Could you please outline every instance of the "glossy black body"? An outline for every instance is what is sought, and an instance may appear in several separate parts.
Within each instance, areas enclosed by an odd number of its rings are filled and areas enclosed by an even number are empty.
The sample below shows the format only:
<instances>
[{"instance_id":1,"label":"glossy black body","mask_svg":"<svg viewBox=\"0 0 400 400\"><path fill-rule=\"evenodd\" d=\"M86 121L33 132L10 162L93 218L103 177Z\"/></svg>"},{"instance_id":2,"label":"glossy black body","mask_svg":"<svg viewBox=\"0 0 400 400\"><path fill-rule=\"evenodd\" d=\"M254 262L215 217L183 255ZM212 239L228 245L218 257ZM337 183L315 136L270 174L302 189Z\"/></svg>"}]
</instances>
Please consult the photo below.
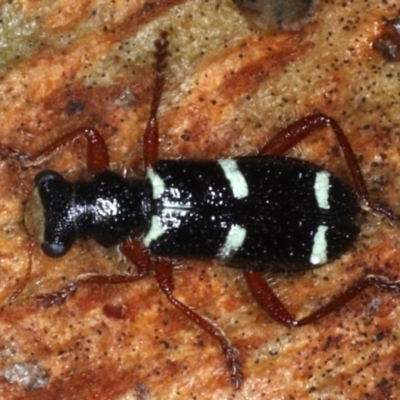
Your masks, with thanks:
<instances>
[{"instance_id":1,"label":"glossy black body","mask_svg":"<svg viewBox=\"0 0 400 400\"><path fill-rule=\"evenodd\" d=\"M55 256L65 254L50 254L55 242L68 249L75 239L92 237L104 246L112 246L131 235L140 237L153 254L167 257L204 259L221 258L231 265L246 268L264 270L301 270L313 267L310 258L318 226L326 226L327 261L337 257L350 246L358 235L357 217L359 206L356 196L342 181L331 175L329 181L329 209L322 209L317 201L314 189L316 174L324 170L309 162L287 157L261 156L234 159L239 172L247 187L246 195L241 197L234 193L232 185L218 161L167 160L155 162L150 173L158 179L126 179L110 172L96 174L90 182L67 183L59 174L44 179L50 172L45 172L37 180L46 220L43 248L47 254ZM222 252L232 226L240 227L244 238L238 247Z\"/></svg>"},{"instance_id":2,"label":"glossy black body","mask_svg":"<svg viewBox=\"0 0 400 400\"><path fill-rule=\"evenodd\" d=\"M52 171L42 171L34 180L39 193L44 211L44 236L42 246L43 251L50 256L56 257L64 255L70 248L75 240L79 239L94 238L97 242L105 247L115 246L128 236L139 234L146 228L149 218L149 201L150 189L145 181L124 178L110 171L102 172L94 175L91 181L67 182L59 173Z\"/></svg>"}]
</instances>

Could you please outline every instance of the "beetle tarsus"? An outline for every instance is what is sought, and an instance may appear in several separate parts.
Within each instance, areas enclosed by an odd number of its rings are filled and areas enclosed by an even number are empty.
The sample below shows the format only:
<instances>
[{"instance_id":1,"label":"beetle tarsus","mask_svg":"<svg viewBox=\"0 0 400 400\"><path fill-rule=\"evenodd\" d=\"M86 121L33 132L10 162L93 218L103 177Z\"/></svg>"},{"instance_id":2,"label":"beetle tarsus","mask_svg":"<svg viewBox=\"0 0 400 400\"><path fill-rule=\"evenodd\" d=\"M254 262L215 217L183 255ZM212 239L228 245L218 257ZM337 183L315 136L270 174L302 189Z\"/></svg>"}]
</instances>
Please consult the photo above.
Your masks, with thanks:
<instances>
[{"instance_id":1,"label":"beetle tarsus","mask_svg":"<svg viewBox=\"0 0 400 400\"><path fill-rule=\"evenodd\" d=\"M71 284L64 287L59 291L36 296L36 300L45 308L48 308L54 306L60 306L63 304L71 297L77 292L78 286L75 282Z\"/></svg>"}]
</instances>

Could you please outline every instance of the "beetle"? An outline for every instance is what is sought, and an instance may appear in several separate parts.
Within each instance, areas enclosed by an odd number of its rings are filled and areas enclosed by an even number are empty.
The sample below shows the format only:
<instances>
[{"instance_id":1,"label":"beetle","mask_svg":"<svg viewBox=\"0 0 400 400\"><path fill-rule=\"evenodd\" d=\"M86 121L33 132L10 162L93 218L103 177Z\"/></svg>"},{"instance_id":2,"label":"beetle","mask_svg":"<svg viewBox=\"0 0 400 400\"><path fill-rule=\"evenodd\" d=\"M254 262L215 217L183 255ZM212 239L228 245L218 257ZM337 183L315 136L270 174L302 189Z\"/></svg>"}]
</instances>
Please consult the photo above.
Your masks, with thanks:
<instances>
[{"instance_id":1,"label":"beetle","mask_svg":"<svg viewBox=\"0 0 400 400\"><path fill-rule=\"evenodd\" d=\"M367 275L325 306L299 320L289 313L264 279L263 273L279 271L304 271L321 266L338 257L352 246L359 233L358 216L362 206L393 221L394 215L390 210L371 201L364 179L351 146L337 121L323 114L313 114L296 121L273 136L256 155L218 160L158 160L158 126L157 115L164 84L168 52L167 32L162 32L156 43L155 76L150 114L143 138L143 158L147 175L144 179L127 178L109 170L108 149L100 133L94 128L84 127L62 136L36 154L24 157L2 146L4 153L29 165L34 164L82 136L87 139L87 169L93 175L90 181L68 182L56 171L42 171L36 175L33 190L25 206L24 220L28 234L39 242L44 253L51 257L60 257L66 254L76 239L94 238L100 245L107 247L118 245L121 251L137 268L137 273L109 275L94 274L82 276L58 292L36 296L44 306L60 304L73 295L80 286L94 284L118 284L138 281L153 271L159 286L170 302L187 317L219 342L226 359L233 385L238 389L244 379L238 352L221 329L178 300L174 295L173 269L175 258L219 259L228 266L242 269L250 290L257 302L272 318L287 326L301 326L315 321L337 309L371 285L400 293L400 282L373 275ZM354 184L354 190L327 170L310 162L288 157L283 154L314 131L327 126L331 127L337 139ZM31 244L28 273L21 285L9 299L14 301L29 278L32 254Z\"/></svg>"}]
</instances>

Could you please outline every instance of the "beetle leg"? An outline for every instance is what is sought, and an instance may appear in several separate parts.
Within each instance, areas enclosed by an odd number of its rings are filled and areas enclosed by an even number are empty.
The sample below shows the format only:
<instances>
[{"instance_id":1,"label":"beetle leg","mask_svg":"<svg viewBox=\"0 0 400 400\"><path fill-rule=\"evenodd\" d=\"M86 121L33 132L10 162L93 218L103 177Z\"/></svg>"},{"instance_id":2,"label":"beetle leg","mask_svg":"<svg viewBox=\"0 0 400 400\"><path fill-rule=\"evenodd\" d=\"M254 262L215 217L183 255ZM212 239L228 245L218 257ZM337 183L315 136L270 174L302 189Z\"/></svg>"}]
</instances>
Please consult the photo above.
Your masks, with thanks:
<instances>
[{"instance_id":1,"label":"beetle leg","mask_svg":"<svg viewBox=\"0 0 400 400\"><path fill-rule=\"evenodd\" d=\"M147 124L143 137L143 147L144 165L146 169L157 161L158 155L158 151L159 133L157 115L161 97L165 81L165 71L167 64L166 58L167 56L167 48L169 43L167 39L167 32L162 31L160 37L155 43L156 48L155 59L156 57L155 71L155 79L153 88L153 92L149 118Z\"/></svg>"},{"instance_id":2,"label":"beetle leg","mask_svg":"<svg viewBox=\"0 0 400 400\"><path fill-rule=\"evenodd\" d=\"M85 275L76 282L77 285L92 284L114 284L129 283L137 281L149 275L151 269L152 261L149 253L138 238L133 237L129 237L121 244L120 249L124 256L128 258L132 263L136 265L137 271L136 275L126 274L114 274L110 275L90 274Z\"/></svg>"},{"instance_id":3,"label":"beetle leg","mask_svg":"<svg viewBox=\"0 0 400 400\"><path fill-rule=\"evenodd\" d=\"M340 295L309 315L301 319L296 319L294 315L289 313L284 305L265 280L262 273L254 271L246 271L244 274L252 294L260 306L274 319L280 323L288 327L297 326L301 326L312 323L329 314L340 309L347 303L369 287L375 286L386 291L391 291L400 292L400 281L389 281L389 279L383 276L369 275L356 282Z\"/></svg>"},{"instance_id":4,"label":"beetle leg","mask_svg":"<svg viewBox=\"0 0 400 400\"><path fill-rule=\"evenodd\" d=\"M303 118L293 123L273 136L260 151L260 154L281 155L296 145L304 139L310 134L316 130L329 126L331 127L337 139L339 146L342 151L353 181L356 192L361 203L367 208L377 215L385 215L391 222L394 218L392 211L380 205L373 203L370 198L360 167L352 148L342 129L336 120L323 114L314 114Z\"/></svg>"},{"instance_id":5,"label":"beetle leg","mask_svg":"<svg viewBox=\"0 0 400 400\"><path fill-rule=\"evenodd\" d=\"M64 135L40 151L32 155L24 155L0 143L0 153L9 157L16 165L21 188L28 195L30 190L23 179L20 161L25 166L35 165L40 163L62 147L72 142L82 135L86 137L87 141L87 164L89 173L95 173L107 169L109 165L109 157L108 150L103 138L97 130L92 128L81 128ZM75 284L71 284L68 288L63 288L60 292L47 295L39 296L38 300L51 305L62 303L76 291ZM10 302L14 301L22 291L26 285L30 277L32 266L32 259L33 247L35 242L32 237L28 249L28 266L26 274L22 282L9 298Z\"/></svg>"},{"instance_id":6,"label":"beetle leg","mask_svg":"<svg viewBox=\"0 0 400 400\"><path fill-rule=\"evenodd\" d=\"M13 167L16 172L18 180L19 185L25 195L29 195L31 191L30 186L26 182L22 170L21 163L29 157L25 154L18 151L0 142L0 156L8 159L13 165Z\"/></svg>"},{"instance_id":7,"label":"beetle leg","mask_svg":"<svg viewBox=\"0 0 400 400\"><path fill-rule=\"evenodd\" d=\"M78 288L78 284L74 283L69 284L69 285L62 287L59 291L36 296L36 300L45 308L48 308L56 305L60 306L68 299L73 295L74 295Z\"/></svg>"},{"instance_id":8,"label":"beetle leg","mask_svg":"<svg viewBox=\"0 0 400 400\"><path fill-rule=\"evenodd\" d=\"M30 240L28 250L28 267L24 277L22 281L18 284L17 289L15 289L13 293L9 296L8 300L9 302L13 302L20 294L26 286L30 279L32 268L32 260L34 248L36 247L36 243L34 240Z\"/></svg>"},{"instance_id":9,"label":"beetle leg","mask_svg":"<svg viewBox=\"0 0 400 400\"><path fill-rule=\"evenodd\" d=\"M243 374L241 368L241 364L238 358L238 350L234 348L229 340L221 329L216 326L210 321L204 317L201 316L174 297L173 292L174 288L173 275L172 277L173 264L168 260L160 257L156 262L156 267L155 269L157 281L161 289L165 294L170 302L188 318L218 341L226 358L231 375L231 380L235 387L235 388L239 388L243 380Z\"/></svg>"},{"instance_id":10,"label":"beetle leg","mask_svg":"<svg viewBox=\"0 0 400 400\"><path fill-rule=\"evenodd\" d=\"M148 275L150 271L152 262L151 257L149 252L138 238L134 237L127 237L120 247L121 252L134 264L135 264L138 271L138 275L143 276L141 277Z\"/></svg>"},{"instance_id":11,"label":"beetle leg","mask_svg":"<svg viewBox=\"0 0 400 400\"><path fill-rule=\"evenodd\" d=\"M68 299L75 294L79 287L86 285L99 284L97 285L112 284L122 284L135 282L144 278L149 274L151 266L151 261L149 253L144 248L140 241L136 238L127 238L120 247L121 252L132 262L136 265L138 271L136 275L126 274L114 274L110 275L102 274L87 274L83 275L74 282L64 287L60 291L37 296L36 297L37 301L41 303L46 308L56 305L61 305Z\"/></svg>"},{"instance_id":12,"label":"beetle leg","mask_svg":"<svg viewBox=\"0 0 400 400\"><path fill-rule=\"evenodd\" d=\"M105 170L109 167L109 155L107 147L102 136L96 129L92 128L83 127L62 136L46 147L37 153L28 157L24 160L24 164L28 166L38 164L66 145L73 142L79 137L84 136L87 140L87 168L89 172L93 174Z\"/></svg>"}]
</instances>

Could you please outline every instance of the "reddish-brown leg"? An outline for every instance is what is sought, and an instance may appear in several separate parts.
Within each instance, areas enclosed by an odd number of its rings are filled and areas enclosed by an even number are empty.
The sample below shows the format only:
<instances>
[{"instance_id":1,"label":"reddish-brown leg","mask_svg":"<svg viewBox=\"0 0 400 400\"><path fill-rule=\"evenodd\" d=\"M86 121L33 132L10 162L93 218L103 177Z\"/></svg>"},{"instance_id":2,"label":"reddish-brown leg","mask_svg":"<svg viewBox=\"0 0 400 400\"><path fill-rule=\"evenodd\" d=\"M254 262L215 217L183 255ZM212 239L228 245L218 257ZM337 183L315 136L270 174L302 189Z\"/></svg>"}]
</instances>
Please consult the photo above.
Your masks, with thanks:
<instances>
[{"instance_id":1,"label":"reddish-brown leg","mask_svg":"<svg viewBox=\"0 0 400 400\"><path fill-rule=\"evenodd\" d=\"M170 302L188 318L218 341L226 357L231 375L231 379L235 387L238 388L243 380L243 375L241 369L241 365L238 359L238 351L231 344L225 335L220 329L175 298L173 294L174 287L172 274L173 266L171 262L162 258L156 258L153 263L157 281L161 289L165 294ZM158 146L159 136L157 114L160 102L162 92L165 82L165 73L168 41L166 32L161 32L161 38L156 43L156 76L153 91L153 95L148 123L144 135L143 142L144 164L146 169L155 163L158 157Z\"/></svg>"},{"instance_id":2,"label":"reddish-brown leg","mask_svg":"<svg viewBox=\"0 0 400 400\"><path fill-rule=\"evenodd\" d=\"M380 215L385 215L391 222L394 218L392 211L380 205L373 203L370 198L362 173L352 148L339 124L334 119L323 114L315 114L303 118L293 123L273 136L261 150L259 154L281 155L296 145L314 131L326 127L331 127L337 139L339 146L342 151L350 172L354 184L355 190L359 198L360 202L374 213Z\"/></svg>"},{"instance_id":3,"label":"reddish-brown leg","mask_svg":"<svg viewBox=\"0 0 400 400\"><path fill-rule=\"evenodd\" d=\"M122 253L137 266L138 271L136 275L121 274L109 275L91 275L82 277L75 282L63 288L58 292L37 296L37 300L47 307L61 304L74 294L80 286L92 284L115 284L135 282L148 274L151 267L151 261L150 256L138 239L128 238L121 246ZM146 169L157 160L159 135L158 130L157 113L165 80L165 73L168 42L166 32L162 32L159 40L155 41L156 51L155 80L153 90L153 94L148 123L144 133L143 144L144 162ZM109 156L107 147L102 137L94 128L82 128L63 136L36 154L27 158L25 163L34 164L51 155L56 151L84 135L88 141L87 166L89 173L95 173L107 169L109 165Z\"/></svg>"},{"instance_id":4,"label":"reddish-brown leg","mask_svg":"<svg viewBox=\"0 0 400 400\"><path fill-rule=\"evenodd\" d=\"M149 274L151 267L151 261L149 253L144 248L140 241L135 238L127 238L120 248L121 252L132 262L136 265L138 271L136 275L124 274L114 274L110 275L100 274L90 274L82 276L74 282L62 288L60 291L37 296L36 298L45 308L57 305L61 305L77 291L80 286L98 284L98 285L131 283L142 279Z\"/></svg>"},{"instance_id":5,"label":"reddish-brown leg","mask_svg":"<svg viewBox=\"0 0 400 400\"><path fill-rule=\"evenodd\" d=\"M29 244L28 245L28 266L27 270L23 279L18 285L16 290L9 296L8 301L11 302L15 300L20 294L26 286L30 279L32 268L32 262L33 252L36 245L36 243L34 240L30 240Z\"/></svg>"},{"instance_id":6,"label":"reddish-brown leg","mask_svg":"<svg viewBox=\"0 0 400 400\"><path fill-rule=\"evenodd\" d=\"M42 161L42 160L47 158L66 145L72 143L78 138L84 136L87 140L87 169L92 174L103 171L109 167L109 155L107 147L100 133L96 129L92 128L83 127L62 136L46 147L37 153L26 158L25 163L29 165L33 165Z\"/></svg>"},{"instance_id":7,"label":"reddish-brown leg","mask_svg":"<svg viewBox=\"0 0 400 400\"><path fill-rule=\"evenodd\" d=\"M134 282L144 278L150 273L152 261L149 253L138 238L130 237L125 240L120 246L120 250L125 256L130 261L136 266L137 272L135 275L127 274L97 275L88 275L81 278L76 283L80 285L95 284L117 284Z\"/></svg>"},{"instance_id":8,"label":"reddish-brown leg","mask_svg":"<svg viewBox=\"0 0 400 400\"><path fill-rule=\"evenodd\" d=\"M165 294L170 302L188 318L219 342L228 364L231 375L231 380L235 387L235 388L239 388L243 380L243 374L241 368L241 364L238 358L239 353L233 346L222 330L206 319L178 300L173 296L174 285L172 273L173 273L173 266L170 261L159 257L156 262L155 269L157 281L161 289Z\"/></svg>"},{"instance_id":9,"label":"reddish-brown leg","mask_svg":"<svg viewBox=\"0 0 400 400\"><path fill-rule=\"evenodd\" d=\"M96 129L92 128L82 127L72 132L65 134L35 154L29 155L23 154L1 143L0 144L0 154L5 156L11 160L14 164L20 181L20 185L25 194L29 195L31 190L26 183L23 177L21 165L28 166L39 164L51 156L57 151L63 147L73 142L80 137L85 137L87 141L87 168L89 172L93 174L104 170L109 167L109 156L107 147L101 135Z\"/></svg>"},{"instance_id":10,"label":"reddish-brown leg","mask_svg":"<svg viewBox=\"0 0 400 400\"><path fill-rule=\"evenodd\" d=\"M169 260L162 258L151 259L150 255L139 240L135 238L130 238L125 241L121 247L121 250L128 259L137 266L139 272L135 275L122 274L108 275L90 275L84 276L73 283L63 288L58 292L37 296L37 300L42 303L44 307L49 307L55 305L60 305L63 303L76 292L78 288L84 285L102 284L112 284L131 283L139 280L148 275L153 264L157 281L160 288L172 304L188 318L218 341L226 358L231 375L231 380L235 388L239 388L243 380L243 374L241 368L241 364L238 358L239 353L232 345L222 330L181 302L173 295L174 286L172 272L173 274L173 265Z\"/></svg>"},{"instance_id":11,"label":"reddish-brown leg","mask_svg":"<svg viewBox=\"0 0 400 400\"><path fill-rule=\"evenodd\" d=\"M6 152L15 161L19 158L26 165L33 165L40 162L50 156L59 149L83 136L87 139L87 168L90 173L96 173L104 170L109 167L109 157L108 150L103 138L97 130L92 128L81 128L64 135L37 153L29 156L19 156L3 145L0 145L0 152ZM54 304L62 302L72 295L77 289L73 284L68 287L64 288L59 292L54 294L49 294L45 300L43 296L39 296L38 300L44 303ZM26 275L18 287L9 298L9 301L14 301L23 290L29 281L32 267L33 238L28 249L28 267ZM29 189L22 178L22 174L19 163L17 163L20 178L25 193L29 195Z\"/></svg>"},{"instance_id":12,"label":"reddish-brown leg","mask_svg":"<svg viewBox=\"0 0 400 400\"><path fill-rule=\"evenodd\" d=\"M154 258L153 264L158 284L161 289L165 294L170 302L188 318L218 341L227 360L229 369L231 373L231 379L235 387L238 389L243 379L240 362L238 358L238 352L232 345L222 330L198 314L193 310L175 298L173 294L174 286L172 273L173 271L173 266L171 262L163 258ZM165 73L168 42L166 32L161 32L161 38L156 43L156 76L153 91L153 95L148 123L144 135L143 142L144 164L146 169L155 163L158 157L158 146L159 136L157 114L160 102L163 87L165 83Z\"/></svg>"},{"instance_id":13,"label":"reddish-brown leg","mask_svg":"<svg viewBox=\"0 0 400 400\"><path fill-rule=\"evenodd\" d=\"M323 114L314 114L298 120L273 136L261 150L260 154L282 155L297 144L315 130L330 126L334 132L344 156L354 182L355 189L361 202L375 213L384 215L392 221L393 217L392 211L371 202L364 179L352 148L340 126L335 120ZM385 290L400 292L400 282L390 282L386 277L368 276L355 283L343 293L323 307L317 310L308 316L299 320L289 312L264 279L262 273L255 271L247 271L243 273L253 295L259 304L269 315L282 324L288 326L301 326L313 322L330 313L341 308L345 304L370 286L376 286Z\"/></svg>"},{"instance_id":14,"label":"reddish-brown leg","mask_svg":"<svg viewBox=\"0 0 400 400\"><path fill-rule=\"evenodd\" d=\"M159 135L157 114L163 89L165 82L165 71L167 63L166 56L167 58L167 49L169 43L167 39L167 32L161 32L160 39L155 42L156 50L155 79L153 89L152 104L151 102L150 114L143 138L143 147L144 165L146 169L157 161L158 155L158 149Z\"/></svg>"},{"instance_id":15,"label":"reddish-brown leg","mask_svg":"<svg viewBox=\"0 0 400 400\"><path fill-rule=\"evenodd\" d=\"M284 305L269 286L260 272L251 271L244 273L246 280L251 291L258 303L270 316L280 323L286 326L302 326L314 322L330 313L338 310L355 297L371 286L375 286L384 290L389 291L400 292L400 281L391 282L386 277L370 275L359 280L336 298L332 300L324 306L315 311L309 315L301 319L296 319L295 316L289 313Z\"/></svg>"},{"instance_id":16,"label":"reddish-brown leg","mask_svg":"<svg viewBox=\"0 0 400 400\"><path fill-rule=\"evenodd\" d=\"M6 157L13 165L13 169L16 171L19 185L25 195L30 195L30 186L26 183L21 166L21 162L23 162L27 157L27 155L20 152L0 142L0 155Z\"/></svg>"}]
</instances>

